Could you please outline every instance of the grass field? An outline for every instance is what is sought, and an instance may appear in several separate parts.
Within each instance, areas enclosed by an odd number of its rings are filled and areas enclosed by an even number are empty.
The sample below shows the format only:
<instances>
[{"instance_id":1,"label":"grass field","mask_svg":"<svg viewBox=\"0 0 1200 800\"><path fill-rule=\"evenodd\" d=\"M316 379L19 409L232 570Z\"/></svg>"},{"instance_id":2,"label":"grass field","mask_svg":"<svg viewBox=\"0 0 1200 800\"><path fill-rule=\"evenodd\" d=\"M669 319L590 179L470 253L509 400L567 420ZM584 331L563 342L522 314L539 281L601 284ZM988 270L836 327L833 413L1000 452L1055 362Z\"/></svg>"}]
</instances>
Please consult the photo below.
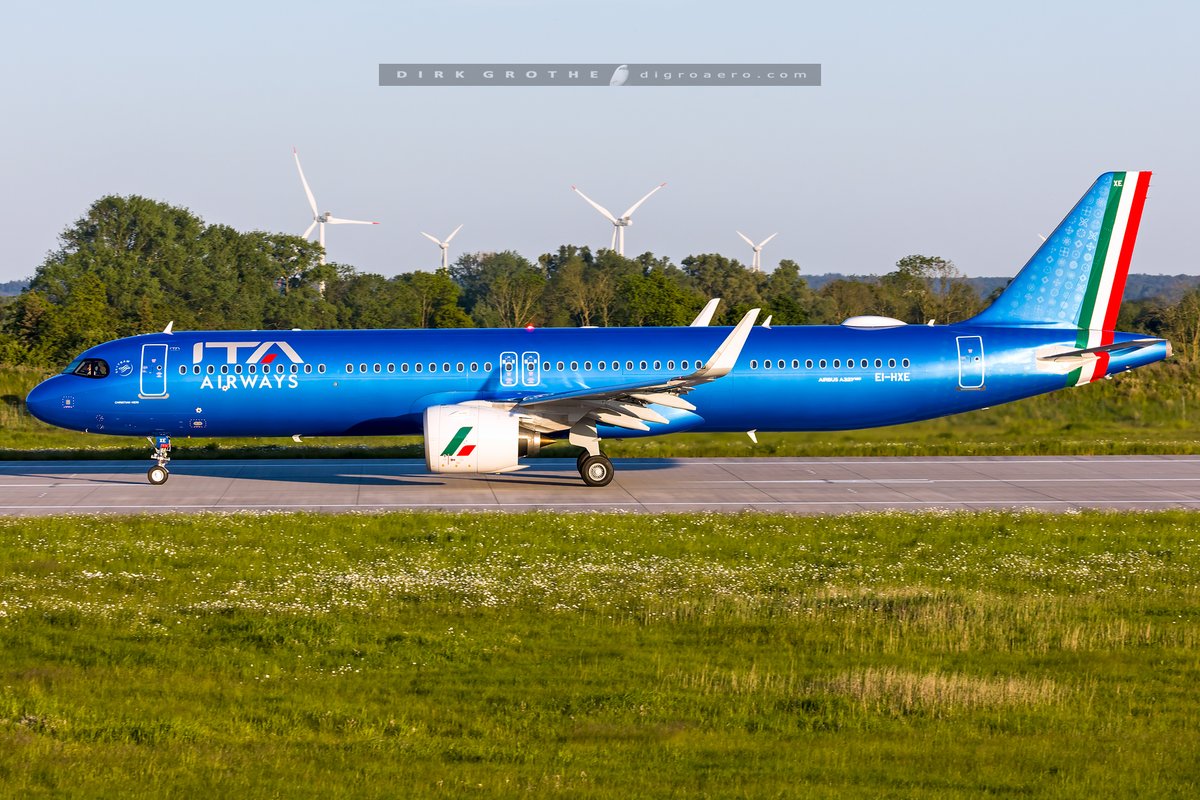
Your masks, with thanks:
<instances>
[{"instance_id":1,"label":"grass field","mask_svg":"<svg viewBox=\"0 0 1200 800\"><path fill-rule=\"evenodd\" d=\"M920 423L856 431L811 433L760 433L757 446L744 434L688 434L605 442L605 452L616 457L824 456L961 455L1065 455L1200 454L1200 367L1175 360L1100 383L989 409ZM36 421L23 408L23 398L43 374L35 370L0 367L0 460L31 458L149 458L149 444L141 439L84 434L56 429ZM298 444L289 440L213 439L175 440L175 455L180 458L253 457L422 457L422 445L419 437L383 437L368 439L310 439ZM576 452L566 444L546 449L545 455L562 457Z\"/></svg>"},{"instance_id":2,"label":"grass field","mask_svg":"<svg viewBox=\"0 0 1200 800\"><path fill-rule=\"evenodd\" d=\"M0 794L11 797L200 796L261 797L579 796L584 797L1196 797L1200 788L1200 515L890 514L810 519L768 516L284 515L0 520Z\"/></svg>"}]
</instances>

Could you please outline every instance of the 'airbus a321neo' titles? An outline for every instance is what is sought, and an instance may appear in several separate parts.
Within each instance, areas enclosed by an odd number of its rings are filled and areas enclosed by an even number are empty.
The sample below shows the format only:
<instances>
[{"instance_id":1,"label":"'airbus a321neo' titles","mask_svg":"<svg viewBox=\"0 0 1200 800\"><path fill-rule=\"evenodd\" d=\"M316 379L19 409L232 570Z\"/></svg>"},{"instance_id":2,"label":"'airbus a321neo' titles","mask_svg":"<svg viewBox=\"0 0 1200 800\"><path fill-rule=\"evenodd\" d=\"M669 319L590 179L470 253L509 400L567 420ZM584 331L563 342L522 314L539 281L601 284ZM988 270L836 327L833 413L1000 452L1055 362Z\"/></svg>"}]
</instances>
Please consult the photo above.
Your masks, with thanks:
<instances>
[{"instance_id":1,"label":"'airbus a321neo' titles","mask_svg":"<svg viewBox=\"0 0 1200 800\"><path fill-rule=\"evenodd\" d=\"M1151 173L1111 172L1101 175L993 304L971 319L948 325L910 325L884 317L855 317L837 326L756 326L759 310L752 310L734 327L639 328L172 332L135 336L95 346L29 393L28 408L37 418L58 426L92 433L147 436L156 444L147 478L156 485L167 481L171 436L232 437L424 435L427 467L433 473L500 473L517 470L549 440L565 439L582 449L577 466L586 484L603 487L613 478L613 465L600 451L601 440L687 431L822 431L889 425L955 414L1094 381L1171 356L1169 341L1114 330Z\"/></svg>"}]
</instances>

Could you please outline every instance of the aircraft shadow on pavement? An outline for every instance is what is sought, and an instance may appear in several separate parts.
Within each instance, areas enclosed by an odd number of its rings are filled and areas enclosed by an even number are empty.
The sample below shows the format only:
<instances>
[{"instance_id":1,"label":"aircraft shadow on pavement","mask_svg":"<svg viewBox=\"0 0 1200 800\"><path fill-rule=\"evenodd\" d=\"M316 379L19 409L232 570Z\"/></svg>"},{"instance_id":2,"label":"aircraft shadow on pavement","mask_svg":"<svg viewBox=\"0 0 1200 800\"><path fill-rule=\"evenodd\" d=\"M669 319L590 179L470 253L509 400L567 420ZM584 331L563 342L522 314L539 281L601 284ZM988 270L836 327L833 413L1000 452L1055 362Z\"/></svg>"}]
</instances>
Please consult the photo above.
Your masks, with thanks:
<instances>
[{"instance_id":1,"label":"aircraft shadow on pavement","mask_svg":"<svg viewBox=\"0 0 1200 800\"><path fill-rule=\"evenodd\" d=\"M495 483L500 485L555 486L571 487L582 485L572 459L534 460L526 470L499 475L489 474L440 475L413 471L410 466L389 471L390 465L375 465L368 459L350 464L343 462L332 464L313 460L310 469L305 469L303 460L261 463L251 461L227 462L181 459L170 464L171 474L176 480L190 476L279 483L301 483L317 485L354 485L372 487L432 487L460 481ZM7 469L0 472L3 476L100 484L135 485L146 482L144 471L149 462L139 460L123 462L64 462L60 465L42 463L27 469ZM672 460L657 459L653 461L617 460L617 477L625 471L668 469L674 465Z\"/></svg>"}]
</instances>

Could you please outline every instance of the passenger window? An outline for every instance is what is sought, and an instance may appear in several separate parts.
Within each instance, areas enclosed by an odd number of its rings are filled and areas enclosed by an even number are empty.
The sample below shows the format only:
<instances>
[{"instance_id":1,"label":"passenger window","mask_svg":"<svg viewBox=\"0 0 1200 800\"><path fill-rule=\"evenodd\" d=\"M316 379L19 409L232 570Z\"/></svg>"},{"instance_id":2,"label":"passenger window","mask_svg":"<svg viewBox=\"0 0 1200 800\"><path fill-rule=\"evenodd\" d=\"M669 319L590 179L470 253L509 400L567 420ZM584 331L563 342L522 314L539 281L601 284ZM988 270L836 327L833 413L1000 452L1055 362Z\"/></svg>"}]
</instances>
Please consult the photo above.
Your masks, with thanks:
<instances>
[{"instance_id":1,"label":"passenger window","mask_svg":"<svg viewBox=\"0 0 1200 800\"><path fill-rule=\"evenodd\" d=\"M409 366L407 362L403 362L400 367L400 371L405 374L409 372Z\"/></svg>"},{"instance_id":2,"label":"passenger window","mask_svg":"<svg viewBox=\"0 0 1200 800\"><path fill-rule=\"evenodd\" d=\"M305 364L304 367L304 373L307 374L311 374L312 372L312 365L310 364Z\"/></svg>"},{"instance_id":3,"label":"passenger window","mask_svg":"<svg viewBox=\"0 0 1200 800\"><path fill-rule=\"evenodd\" d=\"M819 367L824 370L827 366L827 362L824 358L819 361Z\"/></svg>"},{"instance_id":4,"label":"passenger window","mask_svg":"<svg viewBox=\"0 0 1200 800\"><path fill-rule=\"evenodd\" d=\"M388 363L386 368L388 373L394 373L396 368L394 363Z\"/></svg>"},{"instance_id":5,"label":"passenger window","mask_svg":"<svg viewBox=\"0 0 1200 800\"><path fill-rule=\"evenodd\" d=\"M456 370L458 373L462 373L466 370L463 362L458 362L456 365Z\"/></svg>"},{"instance_id":6,"label":"passenger window","mask_svg":"<svg viewBox=\"0 0 1200 800\"><path fill-rule=\"evenodd\" d=\"M381 372L381 366L378 362L373 365L373 371L377 374Z\"/></svg>"},{"instance_id":7,"label":"passenger window","mask_svg":"<svg viewBox=\"0 0 1200 800\"><path fill-rule=\"evenodd\" d=\"M206 368L206 373L210 375L214 374L215 373L215 369L214 365L209 364Z\"/></svg>"},{"instance_id":8,"label":"passenger window","mask_svg":"<svg viewBox=\"0 0 1200 800\"><path fill-rule=\"evenodd\" d=\"M346 372L348 373L352 373L354 372L354 368L353 364L348 363L346 366Z\"/></svg>"},{"instance_id":9,"label":"passenger window","mask_svg":"<svg viewBox=\"0 0 1200 800\"><path fill-rule=\"evenodd\" d=\"M318 373L323 374L326 372L326 366L323 364L319 364L317 369Z\"/></svg>"},{"instance_id":10,"label":"passenger window","mask_svg":"<svg viewBox=\"0 0 1200 800\"><path fill-rule=\"evenodd\" d=\"M667 363L667 369L670 370L674 370L675 368L674 361L672 360L668 360Z\"/></svg>"},{"instance_id":11,"label":"passenger window","mask_svg":"<svg viewBox=\"0 0 1200 800\"><path fill-rule=\"evenodd\" d=\"M910 365L910 362L908 358L904 358L902 362L902 366L907 369Z\"/></svg>"},{"instance_id":12,"label":"passenger window","mask_svg":"<svg viewBox=\"0 0 1200 800\"><path fill-rule=\"evenodd\" d=\"M478 371L478 363L476 362L471 362L470 367L470 372L474 373Z\"/></svg>"},{"instance_id":13,"label":"passenger window","mask_svg":"<svg viewBox=\"0 0 1200 800\"><path fill-rule=\"evenodd\" d=\"M360 363L359 367L359 371L364 373L367 372L367 365L364 363Z\"/></svg>"},{"instance_id":14,"label":"passenger window","mask_svg":"<svg viewBox=\"0 0 1200 800\"><path fill-rule=\"evenodd\" d=\"M199 375L201 372L201 368L198 364L193 367L193 374Z\"/></svg>"},{"instance_id":15,"label":"passenger window","mask_svg":"<svg viewBox=\"0 0 1200 800\"><path fill-rule=\"evenodd\" d=\"M423 364L419 362L414 364L414 368L416 373L421 373L423 370Z\"/></svg>"},{"instance_id":16,"label":"passenger window","mask_svg":"<svg viewBox=\"0 0 1200 800\"><path fill-rule=\"evenodd\" d=\"M610 363L613 371L619 371L620 367L620 365L618 361L614 361Z\"/></svg>"},{"instance_id":17,"label":"passenger window","mask_svg":"<svg viewBox=\"0 0 1200 800\"><path fill-rule=\"evenodd\" d=\"M543 363L543 371L548 372L551 370L551 362L547 361Z\"/></svg>"},{"instance_id":18,"label":"passenger window","mask_svg":"<svg viewBox=\"0 0 1200 800\"><path fill-rule=\"evenodd\" d=\"M750 362L750 368L753 369L757 369L758 367L758 363L756 359L752 359Z\"/></svg>"},{"instance_id":19,"label":"passenger window","mask_svg":"<svg viewBox=\"0 0 1200 800\"><path fill-rule=\"evenodd\" d=\"M767 358L763 363L764 369L770 370L772 366L772 362ZM686 369L686 362L684 366Z\"/></svg>"},{"instance_id":20,"label":"passenger window","mask_svg":"<svg viewBox=\"0 0 1200 800\"><path fill-rule=\"evenodd\" d=\"M431 362L428 366L428 371L431 373L437 373L437 367L436 363Z\"/></svg>"},{"instance_id":21,"label":"passenger window","mask_svg":"<svg viewBox=\"0 0 1200 800\"><path fill-rule=\"evenodd\" d=\"M896 364L896 362L894 358L890 358L892 359L889 359L888 364L889 368L895 368Z\"/></svg>"},{"instance_id":22,"label":"passenger window","mask_svg":"<svg viewBox=\"0 0 1200 800\"><path fill-rule=\"evenodd\" d=\"M881 368L882 366L882 360L878 358L876 358L874 362L874 366L877 368Z\"/></svg>"},{"instance_id":23,"label":"passenger window","mask_svg":"<svg viewBox=\"0 0 1200 800\"><path fill-rule=\"evenodd\" d=\"M778 369L784 369L785 367L785 362L782 358L777 361L777 365Z\"/></svg>"},{"instance_id":24,"label":"passenger window","mask_svg":"<svg viewBox=\"0 0 1200 800\"><path fill-rule=\"evenodd\" d=\"M834 359L832 365L834 369L836 369L840 368L841 364L839 359Z\"/></svg>"},{"instance_id":25,"label":"passenger window","mask_svg":"<svg viewBox=\"0 0 1200 800\"><path fill-rule=\"evenodd\" d=\"M869 363L867 359L863 358L865 359L861 359L860 364L861 368L866 369L869 367Z\"/></svg>"},{"instance_id":26,"label":"passenger window","mask_svg":"<svg viewBox=\"0 0 1200 800\"><path fill-rule=\"evenodd\" d=\"M606 369L606 362L602 361L597 362L598 371L605 371Z\"/></svg>"},{"instance_id":27,"label":"passenger window","mask_svg":"<svg viewBox=\"0 0 1200 800\"><path fill-rule=\"evenodd\" d=\"M661 370L661 361L657 360L656 359L653 363L653 367L655 371Z\"/></svg>"},{"instance_id":28,"label":"passenger window","mask_svg":"<svg viewBox=\"0 0 1200 800\"><path fill-rule=\"evenodd\" d=\"M685 370L689 368L689 363L686 359L681 362L681 369Z\"/></svg>"},{"instance_id":29,"label":"passenger window","mask_svg":"<svg viewBox=\"0 0 1200 800\"><path fill-rule=\"evenodd\" d=\"M634 367L632 361L627 361L626 364L626 370L629 371L633 371Z\"/></svg>"},{"instance_id":30,"label":"passenger window","mask_svg":"<svg viewBox=\"0 0 1200 800\"><path fill-rule=\"evenodd\" d=\"M180 366L179 370L179 374L182 375L186 375L187 371L187 370L186 366Z\"/></svg>"},{"instance_id":31,"label":"passenger window","mask_svg":"<svg viewBox=\"0 0 1200 800\"><path fill-rule=\"evenodd\" d=\"M570 363L570 367L571 371L578 371L578 362L574 361L573 361L571 362Z\"/></svg>"},{"instance_id":32,"label":"passenger window","mask_svg":"<svg viewBox=\"0 0 1200 800\"><path fill-rule=\"evenodd\" d=\"M592 362L588 361L584 361L584 370L589 372L592 368Z\"/></svg>"},{"instance_id":33,"label":"passenger window","mask_svg":"<svg viewBox=\"0 0 1200 800\"><path fill-rule=\"evenodd\" d=\"M291 364L289 370L291 374L297 374L299 370L298 365L295 364Z\"/></svg>"},{"instance_id":34,"label":"passenger window","mask_svg":"<svg viewBox=\"0 0 1200 800\"><path fill-rule=\"evenodd\" d=\"M450 368L450 363L446 362L442 364L442 371L445 372L450 372L451 366Z\"/></svg>"},{"instance_id":35,"label":"passenger window","mask_svg":"<svg viewBox=\"0 0 1200 800\"><path fill-rule=\"evenodd\" d=\"M797 359L793 359L792 362L792 369L798 369L799 367L799 360Z\"/></svg>"},{"instance_id":36,"label":"passenger window","mask_svg":"<svg viewBox=\"0 0 1200 800\"><path fill-rule=\"evenodd\" d=\"M643 360L639 362L639 368L642 372L647 370L647 361Z\"/></svg>"},{"instance_id":37,"label":"passenger window","mask_svg":"<svg viewBox=\"0 0 1200 800\"><path fill-rule=\"evenodd\" d=\"M812 369L814 364L812 359L806 359L805 364L806 369Z\"/></svg>"},{"instance_id":38,"label":"passenger window","mask_svg":"<svg viewBox=\"0 0 1200 800\"><path fill-rule=\"evenodd\" d=\"M485 362L483 366L483 368L485 372L489 372L492 370L492 366L491 362Z\"/></svg>"}]
</instances>

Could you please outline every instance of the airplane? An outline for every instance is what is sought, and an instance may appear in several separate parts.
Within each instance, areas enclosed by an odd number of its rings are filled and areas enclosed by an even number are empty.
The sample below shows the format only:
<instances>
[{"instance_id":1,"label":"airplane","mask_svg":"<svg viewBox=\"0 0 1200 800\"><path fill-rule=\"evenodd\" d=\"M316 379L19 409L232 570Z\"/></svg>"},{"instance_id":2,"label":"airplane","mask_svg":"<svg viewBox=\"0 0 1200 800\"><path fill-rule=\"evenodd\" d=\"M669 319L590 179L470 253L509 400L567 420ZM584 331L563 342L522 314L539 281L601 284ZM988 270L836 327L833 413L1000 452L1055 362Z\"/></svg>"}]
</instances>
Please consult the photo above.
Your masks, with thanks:
<instances>
[{"instance_id":1,"label":"airplane","mask_svg":"<svg viewBox=\"0 0 1200 800\"><path fill-rule=\"evenodd\" d=\"M172 437L301 437L423 434L427 469L434 474L506 473L519 469L547 443L564 439L581 449L576 467L587 486L604 486L613 479L613 464L600 450L602 440L681 432L825 431L883 426L951 415L1092 382L1171 357L1167 340L1114 330L1151 172L1106 172L1098 178L993 304L971 319L947 325L914 325L878 316L853 317L836 326L756 326L759 309L752 309L733 327L709 327L713 304L691 326L648 328L248 331L173 331L123 338L90 348L27 396L31 414L52 425L91 433L148 437L154 446L147 480L156 485L167 481Z\"/></svg>"}]
</instances>

